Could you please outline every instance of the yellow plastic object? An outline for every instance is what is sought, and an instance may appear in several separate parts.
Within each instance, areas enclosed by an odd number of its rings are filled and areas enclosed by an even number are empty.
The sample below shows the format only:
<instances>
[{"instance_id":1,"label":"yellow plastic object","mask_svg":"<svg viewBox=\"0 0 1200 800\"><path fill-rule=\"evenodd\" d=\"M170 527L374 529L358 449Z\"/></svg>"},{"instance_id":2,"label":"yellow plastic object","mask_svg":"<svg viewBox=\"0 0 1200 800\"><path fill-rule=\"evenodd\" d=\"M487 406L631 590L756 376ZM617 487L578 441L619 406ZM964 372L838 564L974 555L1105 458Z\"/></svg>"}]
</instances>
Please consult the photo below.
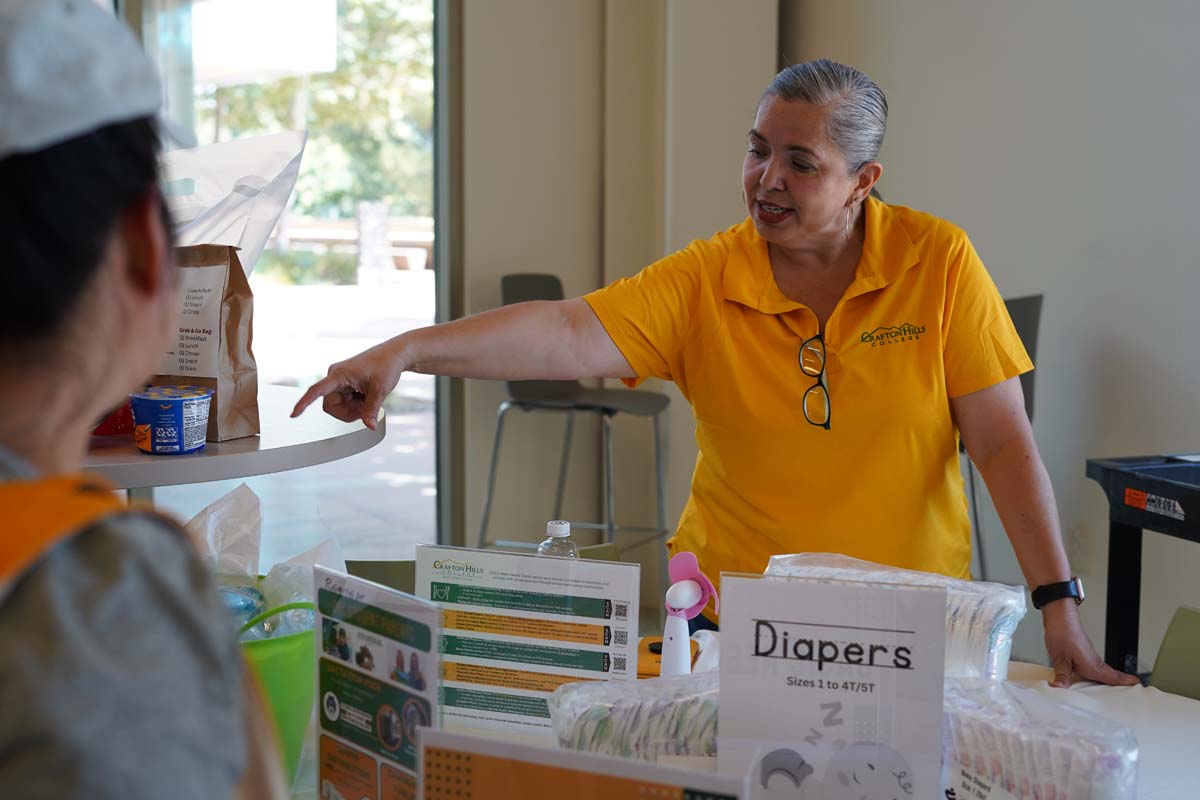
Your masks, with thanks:
<instances>
[{"instance_id":1,"label":"yellow plastic object","mask_svg":"<svg viewBox=\"0 0 1200 800\"><path fill-rule=\"evenodd\" d=\"M643 679L656 678L660 677L661 661L661 652L662 636L657 636L640 638L637 653L637 679ZM691 663L693 667L699 655L699 644L694 640L689 640L691 655Z\"/></svg>"},{"instance_id":2,"label":"yellow plastic object","mask_svg":"<svg viewBox=\"0 0 1200 800\"><path fill-rule=\"evenodd\" d=\"M273 638L244 642L243 646L249 661L255 669L277 728L287 778L290 783L295 776L315 697L315 629ZM300 602L286 604L269 610L250 620L242 627L241 632L248 630L271 616L293 609L315 610L313 603Z\"/></svg>"},{"instance_id":3,"label":"yellow plastic object","mask_svg":"<svg viewBox=\"0 0 1200 800\"><path fill-rule=\"evenodd\" d=\"M1200 700L1200 609L1182 606L1176 610L1161 644L1149 682L1154 687L1162 691Z\"/></svg>"}]
</instances>

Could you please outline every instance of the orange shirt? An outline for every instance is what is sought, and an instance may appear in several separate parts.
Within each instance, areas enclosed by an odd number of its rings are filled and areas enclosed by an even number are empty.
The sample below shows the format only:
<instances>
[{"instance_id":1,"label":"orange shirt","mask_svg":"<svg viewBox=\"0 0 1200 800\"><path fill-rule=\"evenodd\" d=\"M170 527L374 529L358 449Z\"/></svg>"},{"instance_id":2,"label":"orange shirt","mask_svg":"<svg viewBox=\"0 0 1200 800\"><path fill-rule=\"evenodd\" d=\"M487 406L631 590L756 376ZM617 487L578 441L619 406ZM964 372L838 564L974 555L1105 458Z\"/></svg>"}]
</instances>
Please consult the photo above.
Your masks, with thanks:
<instances>
[{"instance_id":1,"label":"orange shirt","mask_svg":"<svg viewBox=\"0 0 1200 800\"><path fill-rule=\"evenodd\" d=\"M714 577L723 571L762 572L772 554L822 551L958 577L969 577L970 531L958 457L958 437L949 401L1033 369L999 294L964 232L942 219L870 198L865 205L865 242L854 279L825 325L826 377L831 405L830 430L809 424L801 411L802 395L815 381L799 369L799 344L819 332L815 313L781 294L772 274L766 245L748 219L709 240L693 244L584 298L638 375L631 386L650 376L675 382L694 409L699 450L689 497L670 547L696 552L703 570Z\"/></svg>"}]
</instances>

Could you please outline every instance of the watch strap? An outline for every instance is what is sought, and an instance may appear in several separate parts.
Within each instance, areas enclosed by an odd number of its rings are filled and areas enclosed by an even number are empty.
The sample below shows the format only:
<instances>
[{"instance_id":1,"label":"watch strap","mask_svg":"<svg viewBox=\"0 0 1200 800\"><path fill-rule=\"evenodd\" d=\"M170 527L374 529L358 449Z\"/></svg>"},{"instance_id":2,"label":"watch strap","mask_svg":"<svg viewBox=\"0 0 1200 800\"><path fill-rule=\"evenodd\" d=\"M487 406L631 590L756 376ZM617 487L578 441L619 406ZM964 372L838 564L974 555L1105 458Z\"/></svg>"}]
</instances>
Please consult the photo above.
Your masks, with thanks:
<instances>
[{"instance_id":1,"label":"watch strap","mask_svg":"<svg viewBox=\"0 0 1200 800\"><path fill-rule=\"evenodd\" d=\"M1031 594L1032 603L1035 609L1040 609L1050 602L1066 598L1073 598L1078 605L1084 601L1084 595L1081 581L1075 576L1071 580L1042 585L1033 590Z\"/></svg>"}]
</instances>

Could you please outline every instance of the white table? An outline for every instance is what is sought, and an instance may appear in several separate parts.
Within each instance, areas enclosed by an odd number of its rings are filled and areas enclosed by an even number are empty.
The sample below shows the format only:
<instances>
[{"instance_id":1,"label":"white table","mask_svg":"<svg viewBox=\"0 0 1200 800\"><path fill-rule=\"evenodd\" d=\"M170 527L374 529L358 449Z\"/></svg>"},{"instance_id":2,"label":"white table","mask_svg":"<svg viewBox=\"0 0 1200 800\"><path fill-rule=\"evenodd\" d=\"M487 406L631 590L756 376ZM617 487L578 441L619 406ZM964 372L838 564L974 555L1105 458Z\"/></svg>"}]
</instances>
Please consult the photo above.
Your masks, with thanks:
<instances>
[{"instance_id":1,"label":"white table","mask_svg":"<svg viewBox=\"0 0 1200 800\"><path fill-rule=\"evenodd\" d=\"M131 499L153 500L153 487L206 482L274 473L338 460L367 450L382 440L386 432L386 418L382 412L374 432L360 422L344 423L325 414L317 403L296 420L288 416L302 393L300 388L266 385L259 388L261 435L219 442L208 442L202 450L188 455L149 455L138 451L131 437L94 437L93 447L85 460L84 468L103 476L120 488L129 490Z\"/></svg>"}]
</instances>

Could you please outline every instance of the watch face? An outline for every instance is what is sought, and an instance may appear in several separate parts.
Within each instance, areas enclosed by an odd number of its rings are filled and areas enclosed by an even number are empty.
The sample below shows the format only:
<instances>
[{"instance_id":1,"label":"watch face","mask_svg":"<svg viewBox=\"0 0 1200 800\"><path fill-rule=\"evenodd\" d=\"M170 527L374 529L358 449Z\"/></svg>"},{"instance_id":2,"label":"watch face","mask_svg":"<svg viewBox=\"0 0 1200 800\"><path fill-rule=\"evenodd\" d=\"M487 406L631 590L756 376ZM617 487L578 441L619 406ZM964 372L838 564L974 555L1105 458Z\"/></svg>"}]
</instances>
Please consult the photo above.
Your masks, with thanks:
<instances>
[{"instance_id":1,"label":"watch face","mask_svg":"<svg viewBox=\"0 0 1200 800\"><path fill-rule=\"evenodd\" d=\"M1084 588L1081 580L1077 576L1072 578L1077 593L1076 598L1076 604L1081 604L1085 598Z\"/></svg>"}]
</instances>

